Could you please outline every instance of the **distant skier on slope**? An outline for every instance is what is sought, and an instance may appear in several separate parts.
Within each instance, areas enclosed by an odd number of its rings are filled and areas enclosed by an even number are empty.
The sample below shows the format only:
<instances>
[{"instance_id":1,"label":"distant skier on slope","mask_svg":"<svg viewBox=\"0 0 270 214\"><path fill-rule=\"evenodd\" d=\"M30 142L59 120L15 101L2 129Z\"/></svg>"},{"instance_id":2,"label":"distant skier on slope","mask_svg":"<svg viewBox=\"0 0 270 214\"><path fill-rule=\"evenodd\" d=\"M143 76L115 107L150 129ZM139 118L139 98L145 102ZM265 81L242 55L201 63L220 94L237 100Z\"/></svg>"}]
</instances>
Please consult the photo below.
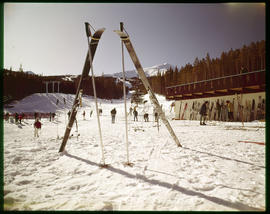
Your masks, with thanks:
<instances>
[{"instance_id":1,"label":"distant skier on slope","mask_svg":"<svg viewBox=\"0 0 270 214\"><path fill-rule=\"evenodd\" d=\"M149 114L148 113L144 113L144 118L145 122L149 122Z\"/></svg>"},{"instance_id":2,"label":"distant skier on slope","mask_svg":"<svg viewBox=\"0 0 270 214\"><path fill-rule=\"evenodd\" d=\"M17 125L19 118L19 116L17 112L15 114L15 122Z\"/></svg>"},{"instance_id":3,"label":"distant skier on slope","mask_svg":"<svg viewBox=\"0 0 270 214\"><path fill-rule=\"evenodd\" d=\"M85 112L84 110L82 116L83 114L83 120L85 120Z\"/></svg>"},{"instance_id":4,"label":"distant skier on slope","mask_svg":"<svg viewBox=\"0 0 270 214\"><path fill-rule=\"evenodd\" d=\"M200 119L200 125L206 125L205 122L206 117L206 113L208 101L205 101L202 106L200 110L200 116L201 114Z\"/></svg>"},{"instance_id":5,"label":"distant skier on slope","mask_svg":"<svg viewBox=\"0 0 270 214\"><path fill-rule=\"evenodd\" d=\"M92 115L93 114L93 110L91 108L90 111L90 119Z\"/></svg>"},{"instance_id":6,"label":"distant skier on slope","mask_svg":"<svg viewBox=\"0 0 270 214\"><path fill-rule=\"evenodd\" d=\"M115 117L117 112L115 108L114 107L111 111L112 122L114 125L115 121Z\"/></svg>"},{"instance_id":7,"label":"distant skier on slope","mask_svg":"<svg viewBox=\"0 0 270 214\"><path fill-rule=\"evenodd\" d=\"M131 116L132 115L132 111L133 111L132 107L130 107L129 110L128 116L129 114Z\"/></svg>"},{"instance_id":8,"label":"distant skier on slope","mask_svg":"<svg viewBox=\"0 0 270 214\"><path fill-rule=\"evenodd\" d=\"M56 115L53 111L52 116L52 117L53 122Z\"/></svg>"},{"instance_id":9,"label":"distant skier on slope","mask_svg":"<svg viewBox=\"0 0 270 214\"><path fill-rule=\"evenodd\" d=\"M5 115L5 120L8 121L9 121L9 120L10 115L8 111Z\"/></svg>"},{"instance_id":10,"label":"distant skier on slope","mask_svg":"<svg viewBox=\"0 0 270 214\"><path fill-rule=\"evenodd\" d=\"M158 112L155 111L154 115L155 117L155 122L158 122Z\"/></svg>"},{"instance_id":11,"label":"distant skier on slope","mask_svg":"<svg viewBox=\"0 0 270 214\"><path fill-rule=\"evenodd\" d=\"M38 118L37 118L34 124L34 137L39 137L39 134L38 134L41 129L41 125L42 125Z\"/></svg>"},{"instance_id":12,"label":"distant skier on slope","mask_svg":"<svg viewBox=\"0 0 270 214\"><path fill-rule=\"evenodd\" d=\"M138 121L138 113L135 107L134 108L133 114L134 116L134 122L135 120Z\"/></svg>"},{"instance_id":13,"label":"distant skier on slope","mask_svg":"<svg viewBox=\"0 0 270 214\"><path fill-rule=\"evenodd\" d=\"M22 121L22 114L19 114L18 118L20 125Z\"/></svg>"}]
</instances>

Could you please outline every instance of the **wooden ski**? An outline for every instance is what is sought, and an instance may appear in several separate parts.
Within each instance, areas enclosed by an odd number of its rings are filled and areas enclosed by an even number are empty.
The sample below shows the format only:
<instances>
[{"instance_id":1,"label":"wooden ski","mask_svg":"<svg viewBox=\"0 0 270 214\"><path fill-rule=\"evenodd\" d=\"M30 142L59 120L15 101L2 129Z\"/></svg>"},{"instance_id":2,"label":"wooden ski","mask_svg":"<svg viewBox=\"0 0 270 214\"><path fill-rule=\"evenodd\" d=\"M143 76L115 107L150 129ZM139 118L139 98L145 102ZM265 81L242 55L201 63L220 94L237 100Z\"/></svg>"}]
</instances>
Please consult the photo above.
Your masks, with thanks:
<instances>
[{"instance_id":1,"label":"wooden ski","mask_svg":"<svg viewBox=\"0 0 270 214\"><path fill-rule=\"evenodd\" d=\"M59 150L59 152L63 152L64 150L71 131L73 125L75 120L76 120L76 116L79 105L79 94L82 87L82 82L84 78L88 76L90 70L90 66L89 51L87 51L87 53L83 69L78 86L73 104L73 105L69 119L65 132L61 146ZM105 28L102 28L94 32L93 36L91 36L91 40L90 45L92 62L100 39L102 35L105 30Z\"/></svg>"},{"instance_id":2,"label":"wooden ski","mask_svg":"<svg viewBox=\"0 0 270 214\"><path fill-rule=\"evenodd\" d=\"M161 118L163 122L167 128L170 134L174 140L177 145L177 146L182 147L170 124L165 115L153 91L150 86L149 82L146 76L138 58L130 40L128 35L125 33L121 31L117 30L113 31L116 32L118 34L125 45L128 52L135 66L139 76L141 80L149 95L149 97L154 106Z\"/></svg>"}]
</instances>

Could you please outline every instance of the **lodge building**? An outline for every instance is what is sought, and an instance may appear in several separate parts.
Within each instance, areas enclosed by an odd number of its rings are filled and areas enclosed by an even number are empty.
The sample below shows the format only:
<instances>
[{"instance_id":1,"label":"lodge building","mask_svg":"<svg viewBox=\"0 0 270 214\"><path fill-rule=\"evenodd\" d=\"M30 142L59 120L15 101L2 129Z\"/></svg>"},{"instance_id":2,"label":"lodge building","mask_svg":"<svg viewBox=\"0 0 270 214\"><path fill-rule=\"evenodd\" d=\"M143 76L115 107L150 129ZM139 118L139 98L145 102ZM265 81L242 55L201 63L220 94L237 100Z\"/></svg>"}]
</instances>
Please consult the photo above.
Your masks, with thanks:
<instances>
[{"instance_id":1,"label":"lodge building","mask_svg":"<svg viewBox=\"0 0 270 214\"><path fill-rule=\"evenodd\" d=\"M219 102L227 112L225 108L228 101L232 102L234 107L234 121L240 121L240 111L242 106L244 121L263 120L265 119L265 80L266 75L265 70L260 70L252 71L242 70L245 72L213 78L176 85L166 87L166 99L175 100L174 105L175 115L175 119L193 119L198 120L200 116L199 111L201 106L205 101L209 101L208 110L208 120L218 120L221 118L217 118L216 103ZM220 119L228 122L228 118L224 117Z\"/></svg>"}]
</instances>

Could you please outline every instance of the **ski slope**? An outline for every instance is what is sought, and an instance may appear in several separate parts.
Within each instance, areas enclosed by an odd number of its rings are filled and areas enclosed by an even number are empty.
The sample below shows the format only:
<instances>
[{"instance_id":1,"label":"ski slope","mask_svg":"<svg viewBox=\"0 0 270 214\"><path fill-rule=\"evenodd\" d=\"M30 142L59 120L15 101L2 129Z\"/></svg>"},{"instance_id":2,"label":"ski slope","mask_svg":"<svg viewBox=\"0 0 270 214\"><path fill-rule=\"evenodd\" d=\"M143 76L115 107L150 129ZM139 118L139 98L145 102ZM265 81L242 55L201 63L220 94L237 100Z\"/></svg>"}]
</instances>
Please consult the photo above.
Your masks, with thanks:
<instances>
[{"instance_id":1,"label":"ski slope","mask_svg":"<svg viewBox=\"0 0 270 214\"><path fill-rule=\"evenodd\" d=\"M4 110L12 112L32 111L57 112L57 120L51 122L47 119L40 120L43 124L39 138L34 138L33 120L27 120L20 125L4 122L4 209L9 210L125 210L194 211L254 211L265 210L265 145L251 142L265 142L265 122L247 122L243 128L239 122L207 122L208 126L199 126L199 121L171 120L174 116L170 108L171 101L166 101L164 97L157 96L171 124L183 147L176 147L165 126L161 124L158 131L156 124L153 120L152 108L149 100L146 107L138 106L139 121L135 123L130 115L128 120L129 155L132 166L126 166L127 157L126 153L124 107L123 100L98 100L99 106L104 110L101 119L102 135L103 139L106 168L100 167L101 159L101 151L93 97L83 96L83 107L79 109L77 116L78 124L78 133L74 125L71 132L73 136L68 140L65 153L58 153L61 143L57 136L62 137L67 123L67 112L72 106L74 95L58 94L35 94L13 104L13 108ZM110 110L115 107L117 112L115 125L111 123ZM150 115L150 122L143 122L143 114L146 110ZM90 108L94 110L91 119L89 114ZM81 115L86 110L86 121ZM66 105L61 101L66 98ZM128 110L130 106L130 100L128 100ZM58 98L59 104L55 104ZM248 141L249 143L238 141Z\"/></svg>"}]
</instances>

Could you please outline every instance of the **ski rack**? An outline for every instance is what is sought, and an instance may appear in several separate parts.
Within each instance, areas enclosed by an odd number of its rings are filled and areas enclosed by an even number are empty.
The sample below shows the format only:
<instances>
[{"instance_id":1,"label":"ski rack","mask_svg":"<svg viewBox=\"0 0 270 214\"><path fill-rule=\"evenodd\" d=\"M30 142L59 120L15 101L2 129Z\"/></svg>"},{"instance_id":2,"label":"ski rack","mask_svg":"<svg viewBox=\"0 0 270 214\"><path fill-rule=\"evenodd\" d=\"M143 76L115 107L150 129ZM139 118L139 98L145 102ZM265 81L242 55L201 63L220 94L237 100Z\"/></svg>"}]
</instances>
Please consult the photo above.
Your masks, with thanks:
<instances>
[{"instance_id":1,"label":"ski rack","mask_svg":"<svg viewBox=\"0 0 270 214\"><path fill-rule=\"evenodd\" d=\"M151 101L154 105L164 124L167 128L170 134L174 140L178 147L182 147L170 124L165 115L152 89L146 76L138 58L127 33L125 33L122 31L118 30L114 30L120 37L122 41L125 45L128 52L137 70L139 76L143 84L149 95L149 97Z\"/></svg>"},{"instance_id":2,"label":"ski rack","mask_svg":"<svg viewBox=\"0 0 270 214\"><path fill-rule=\"evenodd\" d=\"M66 128L62 143L60 147L59 152L63 152L64 150L71 131L73 125L75 120L76 120L76 116L79 106L79 95L80 91L82 88L82 82L85 77L89 75L90 68L92 65L90 67L90 63L94 63L93 62L93 59L100 39L102 35L105 30L105 28L101 28L96 31L95 32L91 38L90 46L91 54L91 62L90 62L89 51L88 49L83 69L77 89L71 112L69 119L69 121ZM89 29L89 34L91 34L90 30Z\"/></svg>"}]
</instances>

